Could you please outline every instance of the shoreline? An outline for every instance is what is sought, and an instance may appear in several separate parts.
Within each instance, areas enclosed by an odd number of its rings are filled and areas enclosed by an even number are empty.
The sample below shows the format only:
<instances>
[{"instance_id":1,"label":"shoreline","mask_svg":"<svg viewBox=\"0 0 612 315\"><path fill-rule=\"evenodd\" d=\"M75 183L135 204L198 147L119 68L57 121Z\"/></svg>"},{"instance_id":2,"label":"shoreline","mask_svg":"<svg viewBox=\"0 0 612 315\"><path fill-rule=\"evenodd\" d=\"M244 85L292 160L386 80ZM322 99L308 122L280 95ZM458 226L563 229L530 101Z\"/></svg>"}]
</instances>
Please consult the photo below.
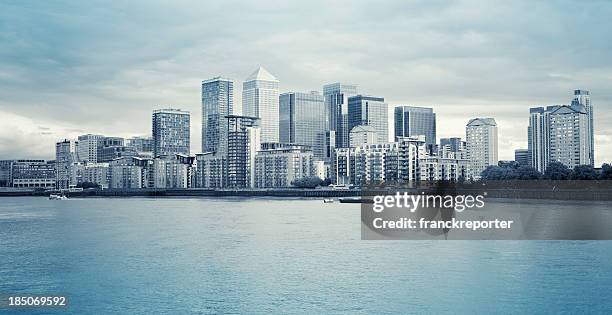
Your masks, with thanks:
<instances>
[{"instance_id":1,"label":"shoreline","mask_svg":"<svg viewBox=\"0 0 612 315\"><path fill-rule=\"evenodd\" d=\"M234 190L228 189L215 190L190 188L190 189L91 189L63 193L68 197L95 198L134 197L242 197L325 198L361 197L370 195L394 193L394 190L366 190L356 189L344 190L322 189L238 189ZM505 199L518 199L596 201L612 201L612 190L604 188L598 189L554 188L547 187L538 189L532 187L517 188L489 187L485 189L472 187L460 190L462 194L484 194L486 198ZM0 197L18 197L47 196L57 192L20 189L5 189L0 191ZM412 193L416 194L429 193L435 193L435 190L421 189L412 189Z\"/></svg>"}]
</instances>

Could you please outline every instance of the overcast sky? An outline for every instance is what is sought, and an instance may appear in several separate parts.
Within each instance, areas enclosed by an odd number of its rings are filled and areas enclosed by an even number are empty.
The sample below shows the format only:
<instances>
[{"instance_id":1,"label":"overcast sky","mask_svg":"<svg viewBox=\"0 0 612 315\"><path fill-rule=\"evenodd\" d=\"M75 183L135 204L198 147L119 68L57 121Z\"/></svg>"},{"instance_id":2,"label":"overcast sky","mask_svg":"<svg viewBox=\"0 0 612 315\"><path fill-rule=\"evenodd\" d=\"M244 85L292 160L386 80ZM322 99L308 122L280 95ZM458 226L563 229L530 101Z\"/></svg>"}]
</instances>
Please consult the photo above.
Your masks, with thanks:
<instances>
[{"instance_id":1,"label":"overcast sky","mask_svg":"<svg viewBox=\"0 0 612 315\"><path fill-rule=\"evenodd\" d=\"M261 64L280 80L281 92L321 90L323 84L341 81L357 84L360 92L384 97L390 105L432 106L437 113L438 137L465 136L465 124L472 117L494 117L499 125L500 159L513 159L513 149L527 147L528 107L570 103L574 89L590 89L595 112L596 162L612 161L612 52L611 29L612 3L607 1L326 1L124 1L0 1L0 158L53 158L55 141L85 133L98 133L117 136L150 135L152 109L171 106L192 111L192 152L200 152L200 81L219 75L235 80L235 103L240 104L242 81Z\"/></svg>"}]
</instances>

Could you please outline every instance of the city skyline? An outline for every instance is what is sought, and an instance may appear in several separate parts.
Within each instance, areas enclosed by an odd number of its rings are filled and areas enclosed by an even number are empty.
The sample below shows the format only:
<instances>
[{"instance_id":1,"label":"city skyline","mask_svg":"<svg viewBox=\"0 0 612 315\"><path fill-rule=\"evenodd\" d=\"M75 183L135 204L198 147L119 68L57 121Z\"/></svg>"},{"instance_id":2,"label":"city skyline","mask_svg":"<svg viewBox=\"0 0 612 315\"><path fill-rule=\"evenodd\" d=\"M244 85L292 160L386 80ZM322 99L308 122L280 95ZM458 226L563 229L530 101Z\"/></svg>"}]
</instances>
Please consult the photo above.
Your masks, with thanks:
<instances>
[{"instance_id":1,"label":"city skyline","mask_svg":"<svg viewBox=\"0 0 612 315\"><path fill-rule=\"evenodd\" d=\"M513 159L514 149L526 148L529 108L557 104L571 104L573 89L585 89L591 92L595 114L595 166L612 159L612 129L605 124L611 119L609 111L612 92L606 85L610 77L610 47L604 30L587 25L605 23L611 8L599 4L566 2L555 6L543 3L517 2L496 7L483 3L398 3L380 8L358 3L347 9L354 15L333 20L323 4L279 4L277 8L255 10L242 16L247 22L266 21L248 29L241 25L231 25L220 38L212 33L224 18L225 6L249 9L253 4L239 3L195 5L191 10L172 9L173 17L167 17L167 7L153 5L143 13L169 30L163 32L142 20L126 21L116 14L99 9L87 10L78 3L63 7L57 4L36 3L32 7L4 4L1 16L10 22L3 26L0 50L5 58L0 61L0 158L53 158L55 142L87 133L129 137L137 135L148 136L150 127L147 117L153 109L169 104L192 112L191 131L200 130L201 81L221 75L235 81L234 104L241 104L241 80L259 65L264 66L280 80L279 92L321 90L324 83L345 82L357 84L360 93L383 96L391 109L397 105L432 107L437 115L438 137L460 137L466 122L472 117L495 117L499 128L499 159ZM310 9L314 22L301 18L281 30L282 15L297 9ZM384 20L380 28L366 22L351 32L355 17L370 14ZM379 37L380 49L353 47L351 41L365 41ZM529 25L529 29L502 24L490 30L491 21L502 18ZM144 29L148 27L162 39L180 33L179 39L167 43L156 41ZM121 32L141 35L144 40L128 44L122 41ZM191 151L201 152L199 132L191 132ZM115 4L119 12L136 13L137 4ZM118 22L117 29L99 30L97 26L106 20ZM196 19L197 12L220 16L203 24ZM570 35L585 41L579 45L571 45ZM87 17L82 29L74 17ZM57 45L60 37L69 45ZM33 28L23 27L24 23L33 23ZM117 64L109 67L106 58ZM347 5L337 4L337 10ZM407 47L399 42L411 42ZM435 27L438 22L449 22Z\"/></svg>"}]
</instances>

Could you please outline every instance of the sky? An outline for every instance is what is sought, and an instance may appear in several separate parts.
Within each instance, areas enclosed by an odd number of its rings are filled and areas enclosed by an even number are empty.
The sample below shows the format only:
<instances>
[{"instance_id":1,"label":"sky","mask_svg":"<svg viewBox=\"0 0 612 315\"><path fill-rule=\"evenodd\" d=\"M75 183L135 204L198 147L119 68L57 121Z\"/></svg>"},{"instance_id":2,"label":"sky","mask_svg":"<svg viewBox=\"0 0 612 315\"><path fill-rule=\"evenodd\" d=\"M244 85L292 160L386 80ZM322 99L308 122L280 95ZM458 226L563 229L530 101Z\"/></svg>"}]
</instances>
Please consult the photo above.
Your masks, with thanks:
<instances>
[{"instance_id":1,"label":"sky","mask_svg":"<svg viewBox=\"0 0 612 315\"><path fill-rule=\"evenodd\" d=\"M55 142L87 133L126 137L151 135L151 110L169 107L180 108L192 112L192 153L200 152L201 100L201 81L218 75L235 80L235 104L240 108L242 81L260 65L280 79L280 92L321 90L324 84L336 82L355 83L362 94L383 96L390 106L408 105L433 107L437 115L438 137L465 136L465 123L473 117L495 117L499 130L499 159L512 160L514 149L527 147L528 107L570 103L574 89L590 89L595 116L595 164L612 161L612 45L609 32L612 28L612 1L437 1L123 1L19 1L1 0L0 5L0 159L25 158L53 159Z\"/></svg>"}]
</instances>

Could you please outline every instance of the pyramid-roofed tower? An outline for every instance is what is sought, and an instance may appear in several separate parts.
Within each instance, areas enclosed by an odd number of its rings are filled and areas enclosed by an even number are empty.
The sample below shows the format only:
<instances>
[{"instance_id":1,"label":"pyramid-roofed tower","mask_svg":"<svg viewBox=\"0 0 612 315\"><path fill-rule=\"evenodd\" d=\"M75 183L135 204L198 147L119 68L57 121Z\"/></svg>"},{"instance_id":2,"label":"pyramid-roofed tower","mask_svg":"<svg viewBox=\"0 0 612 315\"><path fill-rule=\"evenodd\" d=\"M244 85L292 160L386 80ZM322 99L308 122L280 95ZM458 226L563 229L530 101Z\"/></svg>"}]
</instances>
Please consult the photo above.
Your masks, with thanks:
<instances>
[{"instance_id":1,"label":"pyramid-roofed tower","mask_svg":"<svg viewBox=\"0 0 612 315\"><path fill-rule=\"evenodd\" d=\"M246 82L255 80L266 81L274 81L278 82L278 80L269 72L264 68L260 66L259 68L245 79Z\"/></svg>"}]
</instances>

